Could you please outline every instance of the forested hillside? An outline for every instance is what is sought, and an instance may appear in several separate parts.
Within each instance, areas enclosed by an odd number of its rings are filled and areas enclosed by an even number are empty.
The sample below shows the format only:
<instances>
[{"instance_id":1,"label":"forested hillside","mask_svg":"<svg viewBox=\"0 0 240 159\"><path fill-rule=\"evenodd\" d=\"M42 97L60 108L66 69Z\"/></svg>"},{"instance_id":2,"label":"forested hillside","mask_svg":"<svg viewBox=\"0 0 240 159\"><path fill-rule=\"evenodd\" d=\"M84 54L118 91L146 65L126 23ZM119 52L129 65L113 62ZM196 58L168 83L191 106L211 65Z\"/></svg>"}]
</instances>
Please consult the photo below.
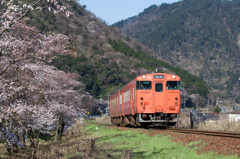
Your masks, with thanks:
<instances>
[{"instance_id":1,"label":"forested hillside","mask_svg":"<svg viewBox=\"0 0 240 159\"><path fill-rule=\"evenodd\" d=\"M71 41L68 46L71 51L70 55L64 56L56 54L57 58L47 62L47 64L56 66L57 68L66 72L73 72L81 75L78 79L79 81L84 83L88 92L90 92L93 97L98 98L102 95L106 100L108 94L111 94L139 75L153 72L157 68L160 72L175 73L181 76L183 84L183 88L190 94L199 94L203 97L206 97L210 93L205 82L198 77L193 75L182 69L171 65L165 62L156 59L155 54L145 46L130 37L114 26L107 26L105 22L86 10L81 4L72 1L67 4L72 6L68 8L73 14L72 18L67 18L60 14L54 14L46 10L40 13L35 13L30 16L35 17L34 20L29 20L27 25L35 26L43 33L62 33L70 37Z\"/></svg>"},{"instance_id":2,"label":"forested hillside","mask_svg":"<svg viewBox=\"0 0 240 159\"><path fill-rule=\"evenodd\" d=\"M240 74L240 47L240 0L234 0L230 1L224 0L184 0L179 2L171 4L161 4L160 6L154 5L151 6L138 15L116 23L115 25L123 29L128 34L153 50L158 55L158 59L163 60L173 65L187 70L193 74L197 75L211 86L214 90L218 97L227 99L232 98L232 102L240 95L238 90L240 85L238 78Z\"/></svg>"}]
</instances>

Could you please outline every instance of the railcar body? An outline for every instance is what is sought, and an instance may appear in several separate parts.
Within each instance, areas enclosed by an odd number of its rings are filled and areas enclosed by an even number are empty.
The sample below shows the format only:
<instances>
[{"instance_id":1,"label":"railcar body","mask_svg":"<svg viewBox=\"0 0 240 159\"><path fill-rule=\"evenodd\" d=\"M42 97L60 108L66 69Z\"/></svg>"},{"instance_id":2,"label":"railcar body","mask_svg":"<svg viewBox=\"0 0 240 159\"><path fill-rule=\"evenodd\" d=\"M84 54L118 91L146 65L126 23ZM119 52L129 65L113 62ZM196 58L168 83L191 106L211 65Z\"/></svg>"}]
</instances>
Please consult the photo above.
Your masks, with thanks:
<instances>
[{"instance_id":1,"label":"railcar body","mask_svg":"<svg viewBox=\"0 0 240 159\"><path fill-rule=\"evenodd\" d=\"M139 76L130 82L125 86L110 96L109 100L111 121L114 125L125 126L136 125L145 127L146 126L154 125L161 126L173 126L177 123L178 119L178 115L180 110L180 87L181 89L180 77L175 75L162 73L152 73Z\"/></svg>"}]
</instances>

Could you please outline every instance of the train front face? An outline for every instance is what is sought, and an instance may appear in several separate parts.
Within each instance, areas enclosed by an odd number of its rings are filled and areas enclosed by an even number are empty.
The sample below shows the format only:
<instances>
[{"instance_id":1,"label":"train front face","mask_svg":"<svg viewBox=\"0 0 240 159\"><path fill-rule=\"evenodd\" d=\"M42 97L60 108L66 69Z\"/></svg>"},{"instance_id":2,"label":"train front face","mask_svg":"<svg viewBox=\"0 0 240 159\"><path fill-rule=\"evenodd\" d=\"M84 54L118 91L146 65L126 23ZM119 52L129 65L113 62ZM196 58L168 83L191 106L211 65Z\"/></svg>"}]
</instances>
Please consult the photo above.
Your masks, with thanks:
<instances>
[{"instance_id":1,"label":"train front face","mask_svg":"<svg viewBox=\"0 0 240 159\"><path fill-rule=\"evenodd\" d=\"M139 122L143 125L150 125L169 126L173 126L177 123L178 119L178 115L180 108L180 92L181 86L180 77L175 75L160 73L156 73L152 74L143 75L138 77L136 82L137 96L137 101L139 118Z\"/></svg>"}]
</instances>

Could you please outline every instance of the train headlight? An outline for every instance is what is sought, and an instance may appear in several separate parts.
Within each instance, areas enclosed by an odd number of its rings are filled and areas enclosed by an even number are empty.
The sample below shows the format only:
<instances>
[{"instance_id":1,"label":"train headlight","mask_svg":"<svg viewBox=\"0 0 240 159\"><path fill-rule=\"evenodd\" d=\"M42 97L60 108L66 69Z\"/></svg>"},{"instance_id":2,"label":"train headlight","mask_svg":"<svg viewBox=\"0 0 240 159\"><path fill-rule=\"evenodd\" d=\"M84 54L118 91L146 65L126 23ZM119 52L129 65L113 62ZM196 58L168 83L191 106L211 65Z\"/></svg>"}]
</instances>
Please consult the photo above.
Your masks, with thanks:
<instances>
[{"instance_id":1,"label":"train headlight","mask_svg":"<svg viewBox=\"0 0 240 159\"><path fill-rule=\"evenodd\" d=\"M177 76L172 76L173 79L177 78L175 77Z\"/></svg>"},{"instance_id":2,"label":"train headlight","mask_svg":"<svg viewBox=\"0 0 240 159\"><path fill-rule=\"evenodd\" d=\"M145 79L147 77L144 75L142 75L142 78Z\"/></svg>"}]
</instances>

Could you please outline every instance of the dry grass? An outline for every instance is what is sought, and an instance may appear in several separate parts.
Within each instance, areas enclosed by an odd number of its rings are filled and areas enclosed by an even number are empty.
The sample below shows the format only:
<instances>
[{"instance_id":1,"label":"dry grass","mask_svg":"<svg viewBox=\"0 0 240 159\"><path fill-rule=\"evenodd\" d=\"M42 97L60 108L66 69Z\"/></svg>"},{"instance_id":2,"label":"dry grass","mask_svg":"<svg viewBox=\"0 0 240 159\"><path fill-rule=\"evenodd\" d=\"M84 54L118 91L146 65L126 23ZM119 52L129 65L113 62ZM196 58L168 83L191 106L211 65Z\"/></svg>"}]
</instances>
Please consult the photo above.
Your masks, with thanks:
<instances>
[{"instance_id":1,"label":"dry grass","mask_svg":"<svg viewBox=\"0 0 240 159\"><path fill-rule=\"evenodd\" d=\"M179 120L175 127L178 128L185 128L186 129L191 128L190 114L181 113L180 111L179 116Z\"/></svg>"},{"instance_id":2,"label":"dry grass","mask_svg":"<svg viewBox=\"0 0 240 159\"><path fill-rule=\"evenodd\" d=\"M54 134L51 138L51 140L46 142L41 140L38 147L34 148L31 148L28 142L26 149L19 149L19 153L13 153L9 156L4 149L4 148L3 144L0 144L0 158L28 158L49 159L47 158L55 159L55 158L59 159L68 158L74 156L78 156L78 158L88 158L89 154L89 153L92 149L91 146L91 141L92 139L87 138L87 135L84 129L86 125L86 123L82 121L78 120L76 123L65 132L63 134L62 140L54 142Z\"/></svg>"},{"instance_id":3,"label":"dry grass","mask_svg":"<svg viewBox=\"0 0 240 159\"><path fill-rule=\"evenodd\" d=\"M112 124L111 121L111 117L106 115L104 115L101 117L96 118L96 122L102 124Z\"/></svg>"},{"instance_id":4,"label":"dry grass","mask_svg":"<svg viewBox=\"0 0 240 159\"><path fill-rule=\"evenodd\" d=\"M76 120L76 122L73 126L69 127L67 131L65 132L68 134L73 135L74 132L79 134L80 135L84 134L84 130L83 132L84 129L82 129L86 126L86 122L85 124L84 120Z\"/></svg>"},{"instance_id":5,"label":"dry grass","mask_svg":"<svg viewBox=\"0 0 240 159\"><path fill-rule=\"evenodd\" d=\"M203 130L220 131L231 131L236 132L240 131L240 122L230 121L225 117L221 116L219 120L207 120L203 122L200 122L198 126L198 129Z\"/></svg>"},{"instance_id":6,"label":"dry grass","mask_svg":"<svg viewBox=\"0 0 240 159\"><path fill-rule=\"evenodd\" d=\"M129 155L130 151L126 151L122 150L119 152L112 151L112 145L106 143L100 146L98 144L98 137L92 135L92 131L96 131L95 126L84 128L88 125L83 121L79 120L63 134L62 140L54 142L54 134L51 140L47 142L41 141L38 148L30 148L27 142L27 149L20 149L19 153L12 153L12 155L8 155L3 148L3 144L0 144L0 158L11 158L18 159L22 158L29 159L33 158L36 159L64 159L69 158L67 159L92 158L114 158L113 155L120 153L121 158L126 159L130 159ZM105 123L105 122L109 123L110 117L106 116L98 119L101 123Z\"/></svg>"}]
</instances>

